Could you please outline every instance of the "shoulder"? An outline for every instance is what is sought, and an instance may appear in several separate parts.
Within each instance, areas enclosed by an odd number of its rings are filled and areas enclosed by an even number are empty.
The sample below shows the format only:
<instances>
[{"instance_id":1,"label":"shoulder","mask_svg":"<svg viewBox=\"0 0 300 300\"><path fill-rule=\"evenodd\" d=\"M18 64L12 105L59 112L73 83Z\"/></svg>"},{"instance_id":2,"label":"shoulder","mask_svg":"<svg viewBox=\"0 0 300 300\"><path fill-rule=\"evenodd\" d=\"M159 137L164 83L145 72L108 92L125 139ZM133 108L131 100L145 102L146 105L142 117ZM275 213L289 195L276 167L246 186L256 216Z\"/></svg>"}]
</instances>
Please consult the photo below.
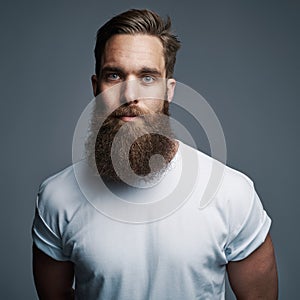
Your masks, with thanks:
<instances>
[{"instance_id":1,"label":"shoulder","mask_svg":"<svg viewBox=\"0 0 300 300\"><path fill-rule=\"evenodd\" d=\"M200 151L183 143L180 144L180 149L183 154L188 160L193 158L194 162L193 165L199 169L199 175L198 177L201 182L201 186L206 185L213 184L210 188L214 190L214 192L211 192L212 198L221 198L226 199L232 201L243 198L251 196L253 194L254 188L253 182L248 176L241 172L228 166L223 163ZM197 162L194 160L197 159Z\"/></svg>"},{"instance_id":2,"label":"shoulder","mask_svg":"<svg viewBox=\"0 0 300 300\"><path fill-rule=\"evenodd\" d=\"M222 181L220 188L220 193L222 193L225 198L230 202L241 201L241 199L245 199L253 197L254 191L254 185L252 180L248 176L241 172L228 166L225 166Z\"/></svg>"},{"instance_id":3,"label":"shoulder","mask_svg":"<svg viewBox=\"0 0 300 300\"><path fill-rule=\"evenodd\" d=\"M63 237L69 224L79 209L85 202L76 181L72 165L65 169L50 177L43 181L38 192L36 204L36 210L32 230L33 239L38 248L54 259L59 260L67 260L69 256L67 248L64 248L64 241Z\"/></svg>"},{"instance_id":4,"label":"shoulder","mask_svg":"<svg viewBox=\"0 0 300 300\"><path fill-rule=\"evenodd\" d=\"M215 186L216 191L215 196L219 197L221 194L223 198L230 199L234 201L235 198L243 198L252 194L253 194L254 186L253 181L246 174L231 167L200 151L189 146L183 144L183 147L182 147L189 157L193 155L197 157L198 163L198 167L202 175L201 179L206 178L206 181L212 180L216 180L217 187Z\"/></svg>"},{"instance_id":5,"label":"shoulder","mask_svg":"<svg viewBox=\"0 0 300 300\"><path fill-rule=\"evenodd\" d=\"M38 193L37 202L37 208L40 214L46 218L49 216L56 216L60 214L64 214L66 216L71 216L74 211L81 205L83 200L83 196L81 192L77 183L72 165L49 177L41 183Z\"/></svg>"},{"instance_id":6,"label":"shoulder","mask_svg":"<svg viewBox=\"0 0 300 300\"><path fill-rule=\"evenodd\" d=\"M65 184L69 185L74 183L75 178L74 176L73 165L71 165L67 167L58 172L53 175L50 176L43 181L40 186L40 190L46 190L49 192L54 192L54 190L61 187L61 185Z\"/></svg>"},{"instance_id":7,"label":"shoulder","mask_svg":"<svg viewBox=\"0 0 300 300\"><path fill-rule=\"evenodd\" d=\"M224 164L204 153L191 147L181 143L181 150L188 159L198 160L192 164L193 169L196 164L199 171L198 170L197 189L197 193L200 198L200 208L204 208L208 206L214 207L229 221L231 218L238 219L242 222L246 218L250 211L254 201L257 201L256 193L253 182L248 176L243 173Z\"/></svg>"},{"instance_id":8,"label":"shoulder","mask_svg":"<svg viewBox=\"0 0 300 300\"><path fill-rule=\"evenodd\" d=\"M204 210L209 207L206 211L209 213L215 212L219 218L221 218L226 229L226 240L224 248L226 256L228 261L242 259L246 257L261 245L265 239L269 231L271 224L271 220L264 209L260 199L255 189L253 181L246 175L241 172L223 164L199 151L193 150L197 151L200 161L199 166L205 168L205 176L201 177L207 180L204 185L211 180L213 166L219 168L222 172L222 174L213 187L214 191L211 195L213 195L207 205L202 207ZM203 184L203 179L199 185Z\"/></svg>"}]
</instances>

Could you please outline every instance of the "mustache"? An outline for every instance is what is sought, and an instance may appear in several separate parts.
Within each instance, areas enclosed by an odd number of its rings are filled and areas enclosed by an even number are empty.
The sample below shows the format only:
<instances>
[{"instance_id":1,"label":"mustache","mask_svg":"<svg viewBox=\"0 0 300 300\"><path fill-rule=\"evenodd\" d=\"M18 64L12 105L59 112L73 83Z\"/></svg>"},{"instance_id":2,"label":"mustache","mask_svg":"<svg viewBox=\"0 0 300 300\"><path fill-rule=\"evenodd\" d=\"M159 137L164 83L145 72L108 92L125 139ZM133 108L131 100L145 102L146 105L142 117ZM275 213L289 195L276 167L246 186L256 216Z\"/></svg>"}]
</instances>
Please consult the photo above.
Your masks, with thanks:
<instances>
[{"instance_id":1,"label":"mustache","mask_svg":"<svg viewBox=\"0 0 300 300\"><path fill-rule=\"evenodd\" d=\"M145 109L142 109L138 107L134 106L125 105L120 107L113 112L112 111L111 117L118 117L129 116L127 117L134 116L143 116L150 113L149 112L149 111Z\"/></svg>"}]
</instances>

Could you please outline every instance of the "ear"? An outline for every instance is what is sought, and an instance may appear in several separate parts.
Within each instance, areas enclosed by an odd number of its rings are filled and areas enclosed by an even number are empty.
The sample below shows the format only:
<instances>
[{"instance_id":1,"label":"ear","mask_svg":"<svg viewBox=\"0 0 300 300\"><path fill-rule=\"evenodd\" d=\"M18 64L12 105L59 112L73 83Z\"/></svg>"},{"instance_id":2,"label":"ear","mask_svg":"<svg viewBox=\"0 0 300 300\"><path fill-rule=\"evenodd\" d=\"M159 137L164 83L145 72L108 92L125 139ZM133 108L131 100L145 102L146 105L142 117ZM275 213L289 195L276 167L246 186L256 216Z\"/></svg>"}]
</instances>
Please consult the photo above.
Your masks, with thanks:
<instances>
[{"instance_id":1,"label":"ear","mask_svg":"<svg viewBox=\"0 0 300 300\"><path fill-rule=\"evenodd\" d=\"M170 78L168 79L167 80L167 98L168 102L171 102L173 98L176 84L176 80L174 78Z\"/></svg>"},{"instance_id":2,"label":"ear","mask_svg":"<svg viewBox=\"0 0 300 300\"><path fill-rule=\"evenodd\" d=\"M96 75L92 75L91 79L92 83L94 97L96 97L99 93L99 88L98 79Z\"/></svg>"}]
</instances>

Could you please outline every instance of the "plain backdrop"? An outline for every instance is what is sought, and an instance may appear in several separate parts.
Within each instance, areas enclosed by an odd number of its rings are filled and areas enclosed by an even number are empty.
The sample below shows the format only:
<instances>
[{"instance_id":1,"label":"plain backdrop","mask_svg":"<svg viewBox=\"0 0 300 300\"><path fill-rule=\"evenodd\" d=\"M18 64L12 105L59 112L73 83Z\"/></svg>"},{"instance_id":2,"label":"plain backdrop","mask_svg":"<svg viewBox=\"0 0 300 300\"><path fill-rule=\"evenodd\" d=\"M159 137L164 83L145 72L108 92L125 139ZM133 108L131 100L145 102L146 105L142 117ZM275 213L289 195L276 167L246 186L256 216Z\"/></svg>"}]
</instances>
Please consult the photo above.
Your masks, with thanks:
<instances>
[{"instance_id":1,"label":"plain backdrop","mask_svg":"<svg viewBox=\"0 0 300 300\"><path fill-rule=\"evenodd\" d=\"M37 190L43 180L71 163L71 147L74 128L82 111L92 98L90 78L94 70L93 48L97 29L112 16L130 8L150 8L164 16L170 15L173 21L173 28L183 43L176 64L176 79L192 87L208 101L218 116L226 137L228 152L228 165L245 173L253 180L264 205L273 221L271 232L276 250L279 273L280 299L297 299L300 275L299 250L300 241L299 228L299 149L300 70L299 55L300 1L265 1L177 1L29 1L0 2L0 30L1 52L0 60L1 106L0 128L1 132L1 262L0 299L37 299L33 283L31 268L31 227ZM226 299L235 299L229 291Z\"/></svg>"}]
</instances>

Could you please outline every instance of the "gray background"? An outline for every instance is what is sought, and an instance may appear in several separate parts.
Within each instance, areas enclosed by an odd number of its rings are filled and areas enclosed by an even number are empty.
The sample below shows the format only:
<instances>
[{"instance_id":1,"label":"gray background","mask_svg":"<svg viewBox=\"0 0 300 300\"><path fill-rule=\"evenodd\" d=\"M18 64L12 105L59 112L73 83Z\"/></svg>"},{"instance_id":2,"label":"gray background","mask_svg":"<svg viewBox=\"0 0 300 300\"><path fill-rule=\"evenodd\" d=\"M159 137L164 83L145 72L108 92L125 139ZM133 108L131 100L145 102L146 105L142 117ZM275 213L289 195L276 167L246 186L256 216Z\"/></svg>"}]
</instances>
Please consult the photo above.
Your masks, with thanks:
<instances>
[{"instance_id":1,"label":"gray background","mask_svg":"<svg viewBox=\"0 0 300 300\"><path fill-rule=\"evenodd\" d=\"M19 1L1 2L0 11L1 66L0 71L1 81L1 188L2 192L1 213L1 266L0 299L36 299L31 272L31 243L30 230L33 217L35 197L38 186L43 179L71 163L71 144L74 127L81 112L92 98L90 79L94 67L93 52L96 29L113 15L132 7L152 9L163 15L169 14L173 19L174 28L181 39L183 46L178 56L176 78L199 92L211 105L220 119L227 140L228 154L228 165L242 171L252 178L265 207L273 220L271 232L276 250L280 280L280 299L296 299L300 277L298 220L299 216L298 177L299 159L299 48L299 1L198 1L196 5L191 1L165 1L161 3L150 1L108 1L104 4L99 1Z\"/></svg>"}]
</instances>

